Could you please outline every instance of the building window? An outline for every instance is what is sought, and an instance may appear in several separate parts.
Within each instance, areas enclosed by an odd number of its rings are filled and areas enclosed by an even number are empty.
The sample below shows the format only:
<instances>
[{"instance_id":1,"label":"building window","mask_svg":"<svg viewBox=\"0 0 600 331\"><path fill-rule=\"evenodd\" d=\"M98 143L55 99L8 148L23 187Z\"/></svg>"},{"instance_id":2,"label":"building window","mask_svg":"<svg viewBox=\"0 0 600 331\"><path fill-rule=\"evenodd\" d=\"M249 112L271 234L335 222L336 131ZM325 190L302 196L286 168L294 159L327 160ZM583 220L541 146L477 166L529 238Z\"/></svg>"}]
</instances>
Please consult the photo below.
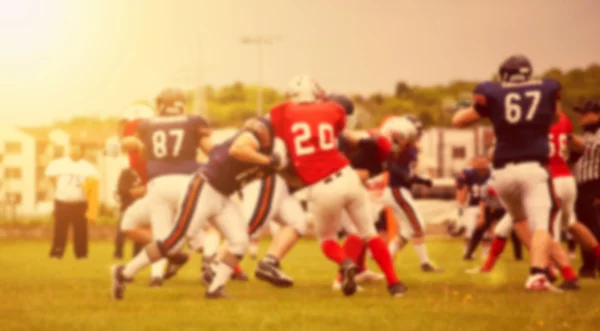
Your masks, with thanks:
<instances>
[{"instance_id":1,"label":"building window","mask_svg":"<svg viewBox=\"0 0 600 331\"><path fill-rule=\"evenodd\" d=\"M464 146L458 146L460 147L454 146L452 149L452 158L455 159L465 159L466 157L466 151Z\"/></svg>"},{"instance_id":2,"label":"building window","mask_svg":"<svg viewBox=\"0 0 600 331\"><path fill-rule=\"evenodd\" d=\"M8 154L21 154L22 150L22 147L20 142L9 141L5 143L5 153Z\"/></svg>"},{"instance_id":3,"label":"building window","mask_svg":"<svg viewBox=\"0 0 600 331\"><path fill-rule=\"evenodd\" d=\"M36 200L37 202L41 201L45 201L46 197L46 192L42 191L38 191L36 194Z\"/></svg>"},{"instance_id":4,"label":"building window","mask_svg":"<svg viewBox=\"0 0 600 331\"><path fill-rule=\"evenodd\" d=\"M20 205L22 200L22 196L20 192L7 192L6 195L6 200L7 204L12 205Z\"/></svg>"},{"instance_id":5,"label":"building window","mask_svg":"<svg viewBox=\"0 0 600 331\"><path fill-rule=\"evenodd\" d=\"M22 173L20 168L5 168L5 172L4 177L8 179L21 179Z\"/></svg>"}]
</instances>

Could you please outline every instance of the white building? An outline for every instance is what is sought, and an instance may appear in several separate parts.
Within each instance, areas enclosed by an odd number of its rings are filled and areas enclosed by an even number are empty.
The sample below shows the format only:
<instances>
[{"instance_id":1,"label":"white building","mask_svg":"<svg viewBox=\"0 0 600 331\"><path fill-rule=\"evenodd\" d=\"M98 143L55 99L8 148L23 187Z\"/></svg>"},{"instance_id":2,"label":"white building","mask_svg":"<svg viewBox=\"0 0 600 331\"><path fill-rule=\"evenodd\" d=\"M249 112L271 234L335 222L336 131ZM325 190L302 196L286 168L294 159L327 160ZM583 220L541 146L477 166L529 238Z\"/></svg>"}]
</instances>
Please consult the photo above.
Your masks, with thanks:
<instances>
[{"instance_id":1,"label":"white building","mask_svg":"<svg viewBox=\"0 0 600 331\"><path fill-rule=\"evenodd\" d=\"M10 219L22 216L28 216L35 213L36 205L37 195L36 184L36 149L37 151L36 141L33 137L18 129L10 127L0 127L0 219Z\"/></svg>"},{"instance_id":2,"label":"white building","mask_svg":"<svg viewBox=\"0 0 600 331\"><path fill-rule=\"evenodd\" d=\"M435 177L450 177L466 167L470 159L477 155L485 154L486 148L490 146L493 140L493 133L490 127L479 126L469 129L432 128L425 130L419 144L420 150L418 169L423 172Z\"/></svg>"}]
</instances>

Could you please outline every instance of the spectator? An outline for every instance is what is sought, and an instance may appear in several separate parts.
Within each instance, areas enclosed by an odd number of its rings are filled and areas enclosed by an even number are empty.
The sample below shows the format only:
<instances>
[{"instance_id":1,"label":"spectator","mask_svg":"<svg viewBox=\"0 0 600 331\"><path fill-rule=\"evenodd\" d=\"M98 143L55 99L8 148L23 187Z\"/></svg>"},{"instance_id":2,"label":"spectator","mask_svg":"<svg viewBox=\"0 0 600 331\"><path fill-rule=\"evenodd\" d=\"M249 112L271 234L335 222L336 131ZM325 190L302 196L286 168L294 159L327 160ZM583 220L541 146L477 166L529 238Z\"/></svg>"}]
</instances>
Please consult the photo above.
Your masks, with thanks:
<instances>
[{"instance_id":1,"label":"spectator","mask_svg":"<svg viewBox=\"0 0 600 331\"><path fill-rule=\"evenodd\" d=\"M50 254L51 258L59 259L63 256L66 244L68 231L71 224L73 225L74 252L77 259L86 259L88 254L88 230L87 221L95 222L98 212L98 181L99 175L97 169L90 163L82 158L83 152L80 146L72 146L69 157L65 157L53 160L47 167L45 174L51 181L55 188L54 195L54 232Z\"/></svg>"}]
</instances>

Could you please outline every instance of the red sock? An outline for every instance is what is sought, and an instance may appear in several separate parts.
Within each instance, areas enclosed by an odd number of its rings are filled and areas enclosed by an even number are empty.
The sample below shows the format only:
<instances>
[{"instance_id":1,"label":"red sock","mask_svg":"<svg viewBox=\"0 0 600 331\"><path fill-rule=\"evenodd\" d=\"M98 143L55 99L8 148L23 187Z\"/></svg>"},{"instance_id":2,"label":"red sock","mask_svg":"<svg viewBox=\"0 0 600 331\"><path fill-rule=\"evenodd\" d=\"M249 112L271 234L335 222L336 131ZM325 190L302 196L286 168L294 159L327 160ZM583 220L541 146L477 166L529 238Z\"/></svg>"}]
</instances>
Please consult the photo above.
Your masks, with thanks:
<instances>
[{"instance_id":1,"label":"red sock","mask_svg":"<svg viewBox=\"0 0 600 331\"><path fill-rule=\"evenodd\" d=\"M596 259L600 261L600 244L598 245L597 246L593 248L593 251L596 257Z\"/></svg>"},{"instance_id":2,"label":"red sock","mask_svg":"<svg viewBox=\"0 0 600 331\"><path fill-rule=\"evenodd\" d=\"M391 285L395 283L400 282L396 274L391 255L385 243L379 236L369 240L368 244L369 248L372 253L373 257L386 277L388 285Z\"/></svg>"},{"instance_id":3,"label":"red sock","mask_svg":"<svg viewBox=\"0 0 600 331\"><path fill-rule=\"evenodd\" d=\"M336 242L332 240L326 240L322 242L321 247L322 251L326 257L340 265L346 258L346 255L343 248Z\"/></svg>"},{"instance_id":4,"label":"red sock","mask_svg":"<svg viewBox=\"0 0 600 331\"><path fill-rule=\"evenodd\" d=\"M502 253L506 244L506 238L494 237L493 242L492 240L490 251L486 260L483 266L482 265L482 270L487 271L491 271L493 268L497 260Z\"/></svg>"},{"instance_id":5,"label":"red sock","mask_svg":"<svg viewBox=\"0 0 600 331\"><path fill-rule=\"evenodd\" d=\"M576 274L571 266L567 266L560 269L560 272L564 280L568 281L572 281L577 280L577 276Z\"/></svg>"},{"instance_id":6,"label":"red sock","mask_svg":"<svg viewBox=\"0 0 600 331\"><path fill-rule=\"evenodd\" d=\"M350 234L347 238L344 243L344 250L347 257L351 259L357 265L360 272L364 270L364 260L361 266L361 255L364 251L365 246L361 238L356 235Z\"/></svg>"},{"instance_id":7,"label":"red sock","mask_svg":"<svg viewBox=\"0 0 600 331\"><path fill-rule=\"evenodd\" d=\"M243 272L242 268L238 265L234 268L233 274L239 274Z\"/></svg>"}]
</instances>

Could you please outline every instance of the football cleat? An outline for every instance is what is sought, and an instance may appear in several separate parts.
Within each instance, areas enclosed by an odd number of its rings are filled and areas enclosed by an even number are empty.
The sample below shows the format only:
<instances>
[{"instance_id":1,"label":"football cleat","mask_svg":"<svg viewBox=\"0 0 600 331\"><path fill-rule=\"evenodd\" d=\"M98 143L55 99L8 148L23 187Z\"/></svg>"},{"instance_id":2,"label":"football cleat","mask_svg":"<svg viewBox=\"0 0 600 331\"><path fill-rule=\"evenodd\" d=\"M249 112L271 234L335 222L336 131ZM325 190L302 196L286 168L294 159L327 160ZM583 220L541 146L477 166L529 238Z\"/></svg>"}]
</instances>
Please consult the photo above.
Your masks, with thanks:
<instances>
[{"instance_id":1,"label":"football cleat","mask_svg":"<svg viewBox=\"0 0 600 331\"><path fill-rule=\"evenodd\" d=\"M171 278L177 274L178 270L182 267L187 263L189 259L188 255L182 252L180 252L171 257L168 257L168 263L164 278L166 280Z\"/></svg>"},{"instance_id":2,"label":"football cleat","mask_svg":"<svg viewBox=\"0 0 600 331\"><path fill-rule=\"evenodd\" d=\"M398 282L388 286L388 291L392 297L402 297L407 292L407 288L402 282Z\"/></svg>"},{"instance_id":3,"label":"football cleat","mask_svg":"<svg viewBox=\"0 0 600 331\"><path fill-rule=\"evenodd\" d=\"M559 289L566 291L576 291L580 289L581 288L579 284L577 278L576 280L568 281L564 281L559 287Z\"/></svg>"},{"instance_id":4,"label":"football cleat","mask_svg":"<svg viewBox=\"0 0 600 331\"><path fill-rule=\"evenodd\" d=\"M260 261L255 272L255 277L260 280L268 282L277 287L290 287L294 284L292 279L287 275L283 273L278 263L269 263L264 261Z\"/></svg>"},{"instance_id":5,"label":"football cleat","mask_svg":"<svg viewBox=\"0 0 600 331\"><path fill-rule=\"evenodd\" d=\"M370 270L366 269L356 275L355 279L358 284L362 283L375 282L385 279L385 276L379 273L374 272Z\"/></svg>"},{"instance_id":6,"label":"football cleat","mask_svg":"<svg viewBox=\"0 0 600 331\"><path fill-rule=\"evenodd\" d=\"M122 300L124 297L125 288L127 283L132 281L132 279L128 279L124 277L122 273L124 268L124 265L116 265L111 267L111 293L114 300Z\"/></svg>"},{"instance_id":7,"label":"football cleat","mask_svg":"<svg viewBox=\"0 0 600 331\"><path fill-rule=\"evenodd\" d=\"M465 273L470 274L477 274L488 273L489 271L490 270L485 270L481 267L476 267L474 268L473 268L465 270Z\"/></svg>"},{"instance_id":8,"label":"football cleat","mask_svg":"<svg viewBox=\"0 0 600 331\"><path fill-rule=\"evenodd\" d=\"M224 291L224 286L219 286L215 291L211 292L206 291L205 297L208 299L223 299L227 298L227 297Z\"/></svg>"},{"instance_id":9,"label":"football cleat","mask_svg":"<svg viewBox=\"0 0 600 331\"><path fill-rule=\"evenodd\" d=\"M537 274L535 275L530 275L525 284L525 289L529 291L540 292L547 292L562 293L563 291L553 286L544 274Z\"/></svg>"},{"instance_id":10,"label":"football cleat","mask_svg":"<svg viewBox=\"0 0 600 331\"><path fill-rule=\"evenodd\" d=\"M341 281L337 279L335 281L334 279L332 286L332 290L337 291L341 291L342 285ZM358 285L357 284L356 292L360 292L364 291L364 288Z\"/></svg>"},{"instance_id":11,"label":"football cleat","mask_svg":"<svg viewBox=\"0 0 600 331\"><path fill-rule=\"evenodd\" d=\"M149 283L148 286L151 287L161 287L163 284L163 279L159 277L153 277Z\"/></svg>"},{"instance_id":12,"label":"football cleat","mask_svg":"<svg viewBox=\"0 0 600 331\"><path fill-rule=\"evenodd\" d=\"M423 272L430 273L442 273L445 271L441 268L439 268L435 267L429 263L425 263L421 265L421 269Z\"/></svg>"},{"instance_id":13,"label":"football cleat","mask_svg":"<svg viewBox=\"0 0 600 331\"><path fill-rule=\"evenodd\" d=\"M241 272L234 272L231 277L232 280L241 281L249 281L249 277L247 275L244 271L239 271Z\"/></svg>"},{"instance_id":14,"label":"football cleat","mask_svg":"<svg viewBox=\"0 0 600 331\"><path fill-rule=\"evenodd\" d=\"M202 283L207 286L212 282L216 274L212 267L210 266L206 268L205 269L203 273L202 272L201 281Z\"/></svg>"},{"instance_id":15,"label":"football cleat","mask_svg":"<svg viewBox=\"0 0 600 331\"><path fill-rule=\"evenodd\" d=\"M356 282L355 277L357 273L357 267L354 263L349 260L343 262L340 269L340 272L342 276L341 281L341 289L345 296L349 296L354 294L357 290L357 286Z\"/></svg>"}]
</instances>

